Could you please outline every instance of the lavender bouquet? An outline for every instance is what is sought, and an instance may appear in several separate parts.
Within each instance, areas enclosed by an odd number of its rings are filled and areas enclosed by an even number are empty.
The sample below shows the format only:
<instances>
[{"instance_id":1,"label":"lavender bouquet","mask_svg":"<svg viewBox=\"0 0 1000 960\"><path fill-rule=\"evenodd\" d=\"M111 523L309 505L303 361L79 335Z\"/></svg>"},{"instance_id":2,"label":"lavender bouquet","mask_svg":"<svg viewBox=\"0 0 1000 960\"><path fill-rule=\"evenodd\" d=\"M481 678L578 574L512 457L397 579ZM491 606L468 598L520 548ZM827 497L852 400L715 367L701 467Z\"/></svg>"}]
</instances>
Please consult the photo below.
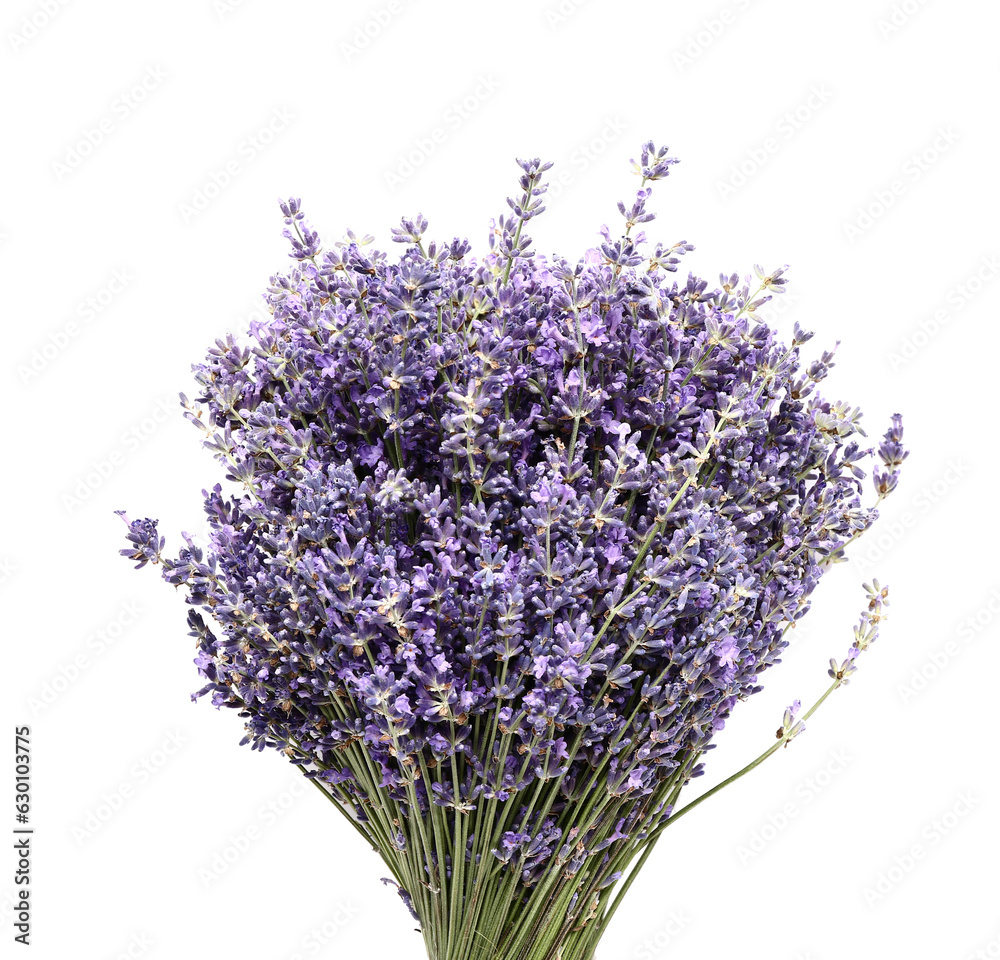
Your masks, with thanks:
<instances>
[{"instance_id":1,"label":"lavender bouquet","mask_svg":"<svg viewBox=\"0 0 1000 960\"><path fill-rule=\"evenodd\" d=\"M404 219L392 235L404 250L396 263L354 234L325 248L293 199L281 204L294 265L266 291L270 319L251 324L249 345L221 339L195 371L200 393L183 408L238 487L204 493L211 540L205 553L189 535L175 560L165 556L155 520L131 521L125 555L185 588L205 696L245 718L244 743L281 750L377 852L420 928L431 960L582 960L588 958L666 826L792 740L812 712L790 707L771 747L745 768L683 807L678 801L737 702L757 692L824 571L874 522L878 502L894 489L905 454L897 415L877 451L872 505L862 505L863 465L876 451L860 447L859 411L815 392L834 362L830 352L803 366L798 353L810 336L797 326L787 347L755 312L785 285L782 269L718 281L671 279L689 243L650 246L643 232L652 183L667 176L675 160L649 142L633 165L642 182L632 204L617 204L625 225L576 262L533 254L525 225L543 210L545 163L521 160L520 193L491 230L488 254L477 260L464 240L425 242L426 219ZM875 640L887 593L875 582L846 659L831 662L829 692L848 682L858 655Z\"/></svg>"}]
</instances>

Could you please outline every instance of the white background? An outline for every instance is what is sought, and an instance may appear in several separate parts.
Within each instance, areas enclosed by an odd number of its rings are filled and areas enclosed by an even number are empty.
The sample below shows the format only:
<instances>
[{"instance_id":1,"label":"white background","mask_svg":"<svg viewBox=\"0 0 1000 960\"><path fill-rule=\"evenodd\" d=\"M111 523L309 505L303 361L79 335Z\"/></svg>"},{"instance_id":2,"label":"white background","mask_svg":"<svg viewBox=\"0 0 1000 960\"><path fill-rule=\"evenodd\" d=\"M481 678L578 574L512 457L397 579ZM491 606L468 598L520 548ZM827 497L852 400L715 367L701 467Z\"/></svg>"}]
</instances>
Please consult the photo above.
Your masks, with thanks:
<instances>
[{"instance_id":1,"label":"white background","mask_svg":"<svg viewBox=\"0 0 1000 960\"><path fill-rule=\"evenodd\" d=\"M996 485L997 97L997 5L969 0L646 2L485 3L397 0L368 4L191 0L162 3L8 0L0 16L0 85L5 123L0 202L6 392L1 595L5 652L2 728L32 724L34 759L34 954L38 958L182 957L421 957L422 945L375 857L280 757L237 748L242 722L187 697L198 685L181 597L116 555L125 530L112 510L157 517L174 546L180 529L200 530L200 491L221 473L175 405L178 390L192 390L189 369L216 337L245 328L270 274L288 264L276 198L296 194L325 239L368 230L383 249L400 215L425 212L436 237L468 236L482 253L489 223L516 188L515 155L551 158L563 179L533 231L537 250L579 255L637 186L627 164L645 138L667 143L683 162L654 190L652 238L696 244L684 266L714 282L719 273L791 263L787 309L771 313L783 331L796 319L816 332L815 350L843 341L826 393L862 406L873 439L899 409L913 454L876 531L824 583L781 668L768 675L766 691L738 710L696 791L726 776L769 744L785 704L823 690L827 658L845 654L866 578L891 583L892 616L857 677L815 716L805 737L669 831L606 937L601 959L758 957L779 960L896 956L924 960L1000 955L995 637L1000 598ZM2 860L0 935L8 956L12 854ZM13 827L12 790L5 789L1 821Z\"/></svg>"}]
</instances>

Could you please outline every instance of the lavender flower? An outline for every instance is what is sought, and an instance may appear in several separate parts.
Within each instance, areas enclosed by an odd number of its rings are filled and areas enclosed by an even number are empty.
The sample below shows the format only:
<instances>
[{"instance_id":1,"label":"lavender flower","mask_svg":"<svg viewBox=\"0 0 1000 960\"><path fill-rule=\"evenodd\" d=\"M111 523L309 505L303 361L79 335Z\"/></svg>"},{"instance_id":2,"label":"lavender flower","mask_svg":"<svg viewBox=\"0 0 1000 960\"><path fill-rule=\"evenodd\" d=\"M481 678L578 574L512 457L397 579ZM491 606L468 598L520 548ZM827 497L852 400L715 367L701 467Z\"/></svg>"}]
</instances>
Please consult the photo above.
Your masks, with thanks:
<instances>
[{"instance_id":1,"label":"lavender flower","mask_svg":"<svg viewBox=\"0 0 1000 960\"><path fill-rule=\"evenodd\" d=\"M778 739L782 740L784 746L787 746L789 742L805 730L805 726L804 721L797 719L801 709L801 700L796 700L784 711L782 726L777 732Z\"/></svg>"},{"instance_id":2,"label":"lavender flower","mask_svg":"<svg viewBox=\"0 0 1000 960\"><path fill-rule=\"evenodd\" d=\"M186 590L205 696L245 720L244 744L281 750L341 810L384 859L434 958L589 956L616 905L609 890L670 820L682 787L702 772L702 758L737 703L758 691L823 573L878 516L863 500L865 450L859 412L816 393L834 358L802 362L799 351L812 335L797 328L787 346L756 312L785 286L784 267L745 278L673 279L687 242L647 247L651 183L669 176L675 160L648 142L633 165L642 180L633 202L617 204L624 226L578 261L533 253L525 225L544 210L546 162L521 160L520 192L492 227L488 254L477 260L466 240L426 241L427 219L405 216L391 238L403 248L395 262L354 235L324 246L294 198L280 204L294 265L270 279L267 320L252 322L247 343L220 339L194 371L199 393L182 404L233 485L203 493L212 538L204 553L189 537L176 558L165 557L155 520L132 521L125 557L160 564L165 580ZM876 503L894 489L905 454L898 415L877 451ZM870 644L881 603L878 585L849 660L830 669L845 684L856 654ZM796 701L778 733L785 744L803 730Z\"/></svg>"}]
</instances>

